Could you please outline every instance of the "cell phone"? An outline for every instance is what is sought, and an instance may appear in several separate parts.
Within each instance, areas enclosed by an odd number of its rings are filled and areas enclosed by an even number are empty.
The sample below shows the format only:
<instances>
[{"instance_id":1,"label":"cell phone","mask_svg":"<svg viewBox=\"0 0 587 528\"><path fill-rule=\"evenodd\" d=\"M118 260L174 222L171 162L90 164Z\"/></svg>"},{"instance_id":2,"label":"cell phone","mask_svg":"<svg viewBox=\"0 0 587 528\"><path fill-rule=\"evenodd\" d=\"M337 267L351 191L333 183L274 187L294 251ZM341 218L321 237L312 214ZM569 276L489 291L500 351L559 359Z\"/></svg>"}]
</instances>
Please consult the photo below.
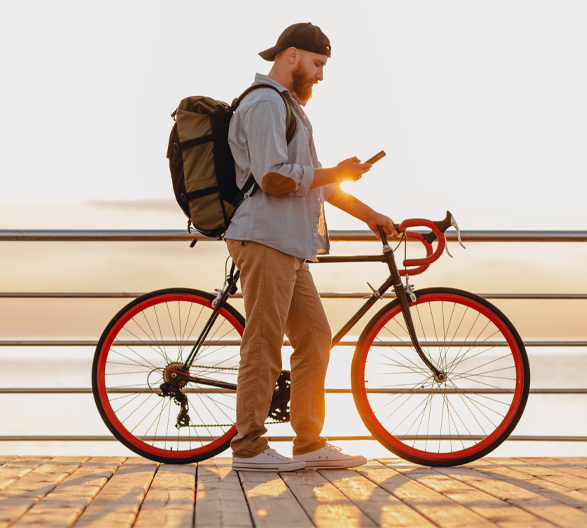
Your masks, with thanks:
<instances>
[{"instance_id":1,"label":"cell phone","mask_svg":"<svg viewBox=\"0 0 587 528\"><path fill-rule=\"evenodd\" d=\"M374 156L368 160L363 163L373 164L381 159L385 156L386 156L386 153L382 150Z\"/></svg>"}]
</instances>

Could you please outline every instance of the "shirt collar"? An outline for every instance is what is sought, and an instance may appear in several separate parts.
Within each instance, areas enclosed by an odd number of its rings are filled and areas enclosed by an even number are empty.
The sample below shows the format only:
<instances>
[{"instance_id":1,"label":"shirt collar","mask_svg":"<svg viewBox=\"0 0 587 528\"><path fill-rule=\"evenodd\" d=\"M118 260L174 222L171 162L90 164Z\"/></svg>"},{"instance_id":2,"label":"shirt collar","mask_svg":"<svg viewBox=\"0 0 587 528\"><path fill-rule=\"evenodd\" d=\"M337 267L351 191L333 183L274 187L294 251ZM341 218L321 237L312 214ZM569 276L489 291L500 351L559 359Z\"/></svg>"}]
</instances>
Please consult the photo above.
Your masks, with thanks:
<instances>
[{"instance_id":1,"label":"shirt collar","mask_svg":"<svg viewBox=\"0 0 587 528\"><path fill-rule=\"evenodd\" d=\"M269 84L277 88L280 92L284 92L288 94L295 102L302 106L305 106L305 103L300 102L295 95L293 95L284 87L268 76L260 73L256 73L254 83L262 83Z\"/></svg>"}]
</instances>

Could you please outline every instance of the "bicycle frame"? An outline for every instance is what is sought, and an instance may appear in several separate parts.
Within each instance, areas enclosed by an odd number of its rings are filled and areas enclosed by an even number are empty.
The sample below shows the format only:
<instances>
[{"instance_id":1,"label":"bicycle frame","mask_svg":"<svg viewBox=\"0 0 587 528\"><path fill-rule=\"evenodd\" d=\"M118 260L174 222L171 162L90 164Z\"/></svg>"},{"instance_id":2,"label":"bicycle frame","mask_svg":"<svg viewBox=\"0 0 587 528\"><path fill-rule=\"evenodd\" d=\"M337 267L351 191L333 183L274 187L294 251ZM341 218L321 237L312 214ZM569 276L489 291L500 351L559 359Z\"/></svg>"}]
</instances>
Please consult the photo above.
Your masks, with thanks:
<instances>
[{"instance_id":1,"label":"bicycle frame","mask_svg":"<svg viewBox=\"0 0 587 528\"><path fill-rule=\"evenodd\" d=\"M436 381L441 382L445 380L446 374L438 369L430 360L420 345L418 340L409 306L408 295L402 282L401 275L396 263L393 251L387 242L385 234L380 227L380 233L383 244L383 254L379 256L332 256L318 257L318 262L386 262L390 271L390 276L367 300L364 304L332 339L332 348L338 344L341 340L369 310L383 294L393 287L396 296L401 306L404 319L413 345L422 361L433 374ZM234 262L231 271L224 288L217 291L218 295L212 304L214 309L202 333L193 347L184 364L186 371L193 364L201 347L218 316L218 311L230 295L236 292L236 286L239 276L239 271L235 271ZM183 376L191 381L221 388L236 388L235 385L204 378L190 376L183 372ZM423 271L428 265L418 267L419 272ZM422 235L416 234L418 239L423 239ZM428 259L431 259L431 251L428 251ZM427 249L432 247L427 243Z\"/></svg>"},{"instance_id":2,"label":"bicycle frame","mask_svg":"<svg viewBox=\"0 0 587 528\"><path fill-rule=\"evenodd\" d=\"M412 342L419 356L427 367L433 372L434 378L438 381L444 381L446 374L438 370L436 366L430 361L420 345L418 340L409 306L408 296L405 288L402 282L393 251L388 244L383 232L381 232L384 249L383 255L379 256L333 257L318 257L319 262L375 262L379 261L387 263L390 271L390 275L386 281L376 290L374 290L372 294L361 308L357 311L333 338L332 343L332 347L336 346L341 340L355 325L390 287L393 287L396 297L399 301L409 334Z\"/></svg>"}]
</instances>

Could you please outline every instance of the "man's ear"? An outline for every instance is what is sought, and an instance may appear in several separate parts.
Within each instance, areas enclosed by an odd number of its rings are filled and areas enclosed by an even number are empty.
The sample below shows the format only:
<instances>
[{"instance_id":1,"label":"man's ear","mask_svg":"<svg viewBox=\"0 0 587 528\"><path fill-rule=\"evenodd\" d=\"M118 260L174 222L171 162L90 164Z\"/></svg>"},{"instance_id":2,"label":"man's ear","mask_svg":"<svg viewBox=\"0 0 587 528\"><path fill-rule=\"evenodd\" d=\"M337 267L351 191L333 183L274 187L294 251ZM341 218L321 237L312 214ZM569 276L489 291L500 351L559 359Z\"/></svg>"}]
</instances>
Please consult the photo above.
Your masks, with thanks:
<instances>
[{"instance_id":1,"label":"man's ear","mask_svg":"<svg viewBox=\"0 0 587 528\"><path fill-rule=\"evenodd\" d=\"M287 58L289 63L294 65L299 55L299 53L298 49L294 47L291 47L287 49Z\"/></svg>"}]
</instances>

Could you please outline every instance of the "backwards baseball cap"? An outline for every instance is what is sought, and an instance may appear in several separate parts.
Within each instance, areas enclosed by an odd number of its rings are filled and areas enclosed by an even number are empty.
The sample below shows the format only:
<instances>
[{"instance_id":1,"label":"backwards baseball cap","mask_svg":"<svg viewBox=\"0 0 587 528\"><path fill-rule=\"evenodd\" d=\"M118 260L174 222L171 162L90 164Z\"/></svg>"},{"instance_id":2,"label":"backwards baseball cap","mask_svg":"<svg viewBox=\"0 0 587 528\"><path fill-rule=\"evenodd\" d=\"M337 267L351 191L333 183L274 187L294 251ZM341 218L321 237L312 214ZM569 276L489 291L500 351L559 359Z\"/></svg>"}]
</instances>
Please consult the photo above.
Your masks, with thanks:
<instances>
[{"instance_id":1,"label":"backwards baseball cap","mask_svg":"<svg viewBox=\"0 0 587 528\"><path fill-rule=\"evenodd\" d=\"M324 55L331 57L331 48L329 40L319 27L309 23L300 23L294 24L285 29L279 37L275 46L259 53L262 58L268 61L274 61L276 54L290 47L294 47L304 50Z\"/></svg>"}]
</instances>

